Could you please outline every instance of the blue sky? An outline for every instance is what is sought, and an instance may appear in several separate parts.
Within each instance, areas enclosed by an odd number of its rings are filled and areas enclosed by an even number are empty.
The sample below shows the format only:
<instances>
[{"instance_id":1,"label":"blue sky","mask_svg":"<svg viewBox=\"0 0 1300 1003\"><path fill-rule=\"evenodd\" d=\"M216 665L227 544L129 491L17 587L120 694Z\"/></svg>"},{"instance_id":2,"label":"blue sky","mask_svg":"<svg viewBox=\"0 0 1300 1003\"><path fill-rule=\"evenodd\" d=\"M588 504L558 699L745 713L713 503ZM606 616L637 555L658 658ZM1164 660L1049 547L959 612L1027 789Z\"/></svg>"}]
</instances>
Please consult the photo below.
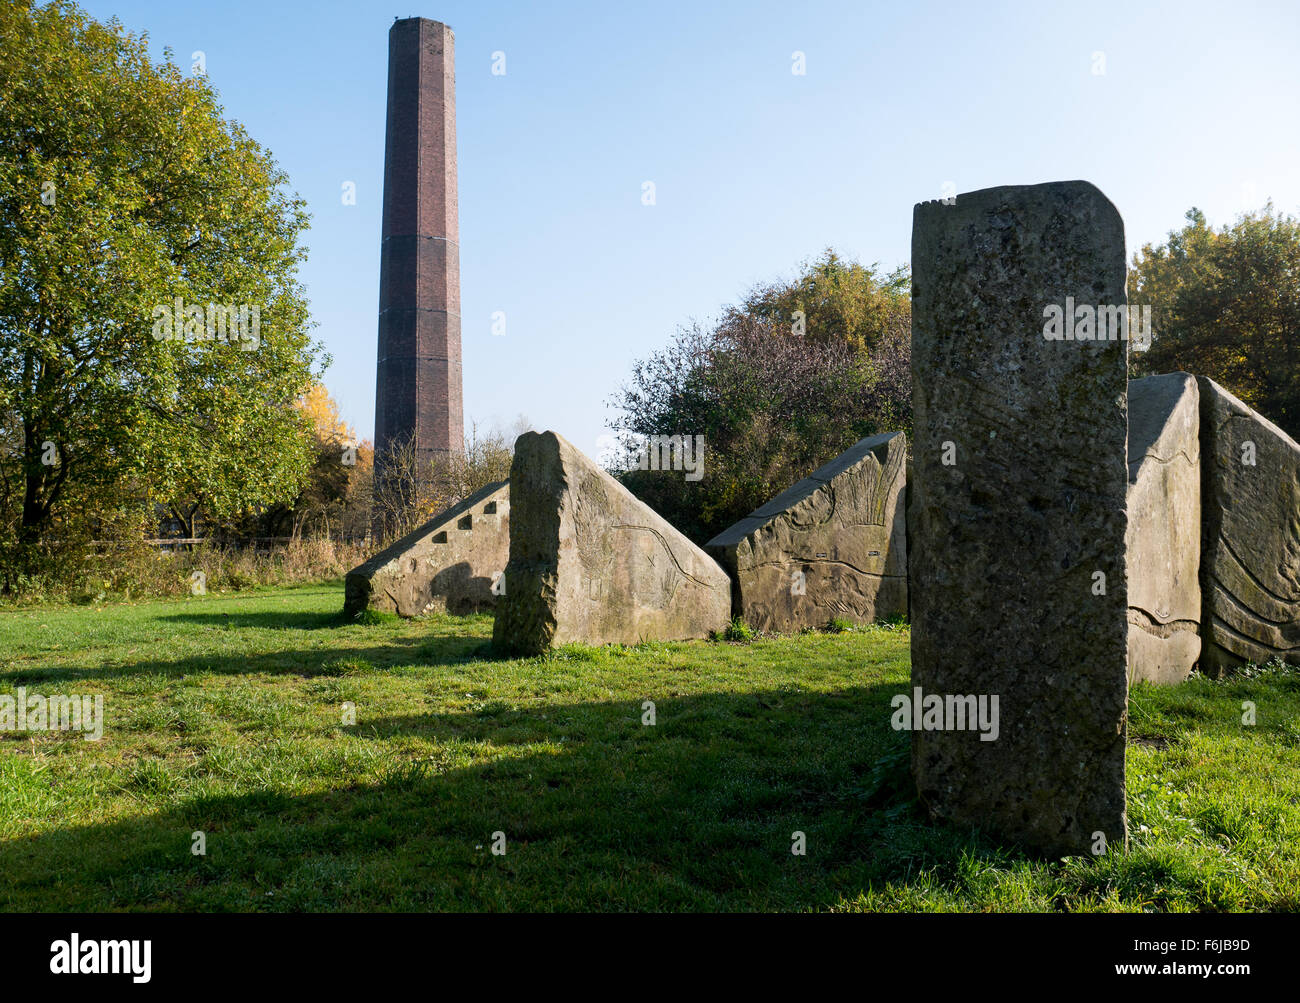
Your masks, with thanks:
<instances>
[{"instance_id":1,"label":"blue sky","mask_svg":"<svg viewBox=\"0 0 1300 1003\"><path fill-rule=\"evenodd\" d=\"M396 7L350 3L190 3L87 0L87 12L148 33L157 56L169 45L183 67L199 49L226 111L275 155L313 215L303 278L320 338L335 359L325 382L357 433L372 437L388 26L395 16L428 16L449 23L456 33L463 350L466 419L507 428L518 414L594 453L610 412L606 405L635 360L664 345L681 322L706 321L756 282L784 276L825 247L888 269L908 261L912 204L958 190L1081 178L1099 185L1124 216L1129 252L1165 236L1195 204L1217 225L1272 198L1281 210L1300 215L1300 5L1293 3L745 3L439 3ZM356 182L357 205L341 204L344 181ZM492 335L493 311L506 311L506 334ZM656 184L656 205L642 205L642 182ZM506 53L505 76L490 73L495 51ZM806 74L792 74L794 51L805 53Z\"/></svg>"}]
</instances>

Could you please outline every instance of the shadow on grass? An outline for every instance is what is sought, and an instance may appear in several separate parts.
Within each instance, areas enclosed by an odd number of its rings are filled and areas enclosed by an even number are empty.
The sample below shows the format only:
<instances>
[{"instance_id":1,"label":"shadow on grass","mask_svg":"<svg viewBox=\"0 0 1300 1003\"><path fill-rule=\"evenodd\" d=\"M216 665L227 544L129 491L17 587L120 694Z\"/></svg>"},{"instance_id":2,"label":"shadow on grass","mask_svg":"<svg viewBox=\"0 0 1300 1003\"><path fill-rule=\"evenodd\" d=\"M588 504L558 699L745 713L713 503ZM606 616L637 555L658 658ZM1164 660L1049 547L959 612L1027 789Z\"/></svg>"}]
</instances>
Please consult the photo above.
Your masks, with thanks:
<instances>
[{"instance_id":1,"label":"shadow on grass","mask_svg":"<svg viewBox=\"0 0 1300 1003\"><path fill-rule=\"evenodd\" d=\"M401 666L452 665L496 657L483 638L471 635L459 636L431 634L427 636L392 636L365 647L283 649L259 653L205 654L172 659L156 658L133 660L129 663L88 668L83 665L67 664L15 669L0 674L0 679L15 686L151 675L174 677L204 673L227 675L286 674L307 677L342 674L343 667L363 663L378 670Z\"/></svg>"},{"instance_id":2,"label":"shadow on grass","mask_svg":"<svg viewBox=\"0 0 1300 1003\"><path fill-rule=\"evenodd\" d=\"M375 618L370 620L358 619L357 615L347 615L340 610L331 612L275 611L262 610L254 612L182 612L162 616L160 620L231 629L308 630L330 630L356 626L365 627L423 622L399 617L394 614L362 613ZM485 616L490 621L491 617L480 613L471 613L464 616L446 614L443 618L428 621L430 625L456 621L475 622L478 617Z\"/></svg>"},{"instance_id":3,"label":"shadow on grass","mask_svg":"<svg viewBox=\"0 0 1300 1003\"><path fill-rule=\"evenodd\" d=\"M888 726L896 680L823 693L790 686L753 692L655 696L655 724L645 725L643 699L516 706L490 699L469 712L389 716L316 732L301 745L288 744L239 759L217 750L185 765L144 760L113 775L117 810L140 813L107 823L65 828L0 844L0 909L49 911L166 910L212 911L631 910L815 910L850 903L869 890L871 908L1033 908L1069 911L1103 901L1132 908L1266 908L1280 912L1300 908L1292 888L1264 885L1233 891L1213 867L1224 851L1214 842L1195 853L1164 845L1127 855L1065 864L1033 861L970 830L925 821L916 806L908 773L908 736ZM314 793L296 794L276 787L286 775ZM191 853L196 831L207 841L204 856ZM465 638L467 650L483 649L482 639ZM791 853L801 833L807 853ZM40 793L14 789L19 799Z\"/></svg>"},{"instance_id":4,"label":"shadow on grass","mask_svg":"<svg viewBox=\"0 0 1300 1003\"><path fill-rule=\"evenodd\" d=\"M352 625L351 621L345 618L341 612L322 613L291 611L282 612L261 611L248 613L192 612L172 614L158 618L163 621L167 621L235 629L308 630L333 629Z\"/></svg>"},{"instance_id":5,"label":"shadow on grass","mask_svg":"<svg viewBox=\"0 0 1300 1003\"><path fill-rule=\"evenodd\" d=\"M890 683L825 694L786 689L740 694L712 694L657 700L655 725L643 725L641 702L585 703L387 718L332 733L341 755L374 757L376 738L402 736L401 753L387 750L382 779L300 797L262 788L237 795L202 793L209 778L199 764L163 812L7 842L0 886L8 909L365 910L796 910L826 907L885 881L901 881L927 867L954 867L963 853L1001 862L1006 855L967 833L923 823L910 799L905 736L888 728ZM192 855L192 833L205 833L207 855ZM791 853L800 832L806 842L806 855ZM505 840L505 855L491 853L494 838ZM482 763L485 745L493 747L496 759Z\"/></svg>"}]
</instances>

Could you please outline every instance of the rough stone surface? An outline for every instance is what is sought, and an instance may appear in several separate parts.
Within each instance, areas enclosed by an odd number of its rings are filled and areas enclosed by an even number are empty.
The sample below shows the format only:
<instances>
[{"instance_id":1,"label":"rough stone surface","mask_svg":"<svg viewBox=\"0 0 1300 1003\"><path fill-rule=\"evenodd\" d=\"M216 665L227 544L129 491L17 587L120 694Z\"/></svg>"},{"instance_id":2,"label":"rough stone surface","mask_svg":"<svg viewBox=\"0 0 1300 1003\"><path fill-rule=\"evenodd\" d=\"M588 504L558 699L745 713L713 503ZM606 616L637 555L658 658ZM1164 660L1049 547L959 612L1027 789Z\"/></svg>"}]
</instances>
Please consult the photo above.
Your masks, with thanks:
<instances>
[{"instance_id":1,"label":"rough stone surface","mask_svg":"<svg viewBox=\"0 0 1300 1003\"><path fill-rule=\"evenodd\" d=\"M1129 473L1127 547L1128 570L1129 682L1179 683L1189 676L1200 654L1201 594L1199 580L1201 519L1201 480L1199 434L1199 396L1195 378L1185 373L1169 373L1130 382L1128 389L1129 413L1128 454Z\"/></svg>"},{"instance_id":2,"label":"rough stone surface","mask_svg":"<svg viewBox=\"0 0 1300 1003\"><path fill-rule=\"evenodd\" d=\"M1090 854L1101 832L1113 851L1126 841L1124 770L1127 690L1127 596L1125 560L1127 342L1049 341L1044 336L1044 309L1050 304L1126 305L1123 223L1113 205L1093 185L1078 181L989 189L915 207L912 248L914 449L909 538L913 686L929 696L985 695L999 697L999 736L985 743L976 730L914 730L912 763L919 796L934 815L992 831L1008 841L1048 854ZM1105 575L1105 595L1095 595L1097 571Z\"/></svg>"},{"instance_id":3,"label":"rough stone surface","mask_svg":"<svg viewBox=\"0 0 1300 1003\"><path fill-rule=\"evenodd\" d=\"M1198 378L1200 394L1203 503L1201 583L1203 600L1201 668L1209 674L1221 674L1249 661L1262 664L1277 656L1300 665L1300 444L1210 379Z\"/></svg>"},{"instance_id":4,"label":"rough stone surface","mask_svg":"<svg viewBox=\"0 0 1300 1003\"><path fill-rule=\"evenodd\" d=\"M509 555L510 497L509 481L491 484L386 548L349 573L345 580L345 614L353 616L366 608L408 616L439 610L462 615L495 607L500 597L491 588L504 572Z\"/></svg>"},{"instance_id":5,"label":"rough stone surface","mask_svg":"<svg viewBox=\"0 0 1300 1003\"><path fill-rule=\"evenodd\" d=\"M806 627L820 628L836 617L861 624L907 614L906 522L904 504L906 438L898 432L866 438L710 541L705 548L733 578L733 613L758 630L794 632Z\"/></svg>"},{"instance_id":6,"label":"rough stone surface","mask_svg":"<svg viewBox=\"0 0 1300 1003\"><path fill-rule=\"evenodd\" d=\"M516 442L511 472L512 527L505 596L495 622L494 642L505 649L533 653L570 642L597 644L699 638L728 625L731 604L730 581L723 568L561 436L549 431L524 433Z\"/></svg>"}]
</instances>

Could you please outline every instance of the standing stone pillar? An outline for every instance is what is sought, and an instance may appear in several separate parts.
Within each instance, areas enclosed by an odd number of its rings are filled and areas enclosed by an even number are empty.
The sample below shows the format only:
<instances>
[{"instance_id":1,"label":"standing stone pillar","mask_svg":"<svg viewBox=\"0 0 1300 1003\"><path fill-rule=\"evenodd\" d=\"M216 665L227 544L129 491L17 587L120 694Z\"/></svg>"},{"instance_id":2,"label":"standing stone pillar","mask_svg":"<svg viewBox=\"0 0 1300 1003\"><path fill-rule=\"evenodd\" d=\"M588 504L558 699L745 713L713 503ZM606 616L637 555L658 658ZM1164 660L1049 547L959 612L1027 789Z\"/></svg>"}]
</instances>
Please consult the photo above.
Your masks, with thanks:
<instances>
[{"instance_id":1,"label":"standing stone pillar","mask_svg":"<svg viewBox=\"0 0 1300 1003\"><path fill-rule=\"evenodd\" d=\"M416 465L416 480L424 480L434 457L463 450L463 435L454 56L454 36L448 26L422 17L395 21L389 32L389 64L382 228L375 441L377 494L382 490L384 460L396 446L408 449Z\"/></svg>"},{"instance_id":2,"label":"standing stone pillar","mask_svg":"<svg viewBox=\"0 0 1300 1003\"><path fill-rule=\"evenodd\" d=\"M914 445L909 527L912 627L913 771L920 798L934 815L982 828L1038 852L1083 855L1126 842L1124 767L1127 684L1126 486L1126 340L1096 340L1100 307L1126 307L1123 223L1113 205L1090 183L997 187L915 207L912 245ZM962 696L997 697L997 727L981 732L961 720ZM1048 331L1053 306L1060 311L1060 324Z\"/></svg>"}]
</instances>

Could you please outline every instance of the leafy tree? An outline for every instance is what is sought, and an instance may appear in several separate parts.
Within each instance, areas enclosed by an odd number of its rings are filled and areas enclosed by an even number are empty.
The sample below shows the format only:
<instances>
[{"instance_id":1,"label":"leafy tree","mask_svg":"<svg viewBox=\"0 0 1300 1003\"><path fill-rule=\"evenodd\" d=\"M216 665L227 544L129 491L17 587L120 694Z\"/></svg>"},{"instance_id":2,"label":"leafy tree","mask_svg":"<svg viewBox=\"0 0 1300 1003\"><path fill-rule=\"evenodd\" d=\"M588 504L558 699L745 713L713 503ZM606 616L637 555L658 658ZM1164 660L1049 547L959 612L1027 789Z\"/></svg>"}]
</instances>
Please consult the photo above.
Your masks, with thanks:
<instances>
[{"instance_id":1,"label":"leafy tree","mask_svg":"<svg viewBox=\"0 0 1300 1003\"><path fill-rule=\"evenodd\" d=\"M1133 354L1135 372L1140 375L1180 370L1213 378L1294 437L1300 437L1300 220L1276 212L1270 202L1260 211L1241 215L1235 224L1215 230L1195 207L1186 214L1187 224L1160 246L1146 245L1135 255L1127 286L1131 306L1152 305L1153 340L1149 351Z\"/></svg>"},{"instance_id":2,"label":"leafy tree","mask_svg":"<svg viewBox=\"0 0 1300 1003\"><path fill-rule=\"evenodd\" d=\"M696 325L680 330L669 347L635 364L631 379L610 402L623 413L612 423L624 446L621 477L630 489L698 543L706 541L865 436L891 430L910 431L910 305L906 275L902 269L881 282L872 269L845 262L829 249L818 261L805 264L793 282L760 285L709 330ZM636 468L649 436L704 436L703 478L688 482L683 472ZM793 311L804 310L802 335Z\"/></svg>"},{"instance_id":3,"label":"leafy tree","mask_svg":"<svg viewBox=\"0 0 1300 1003\"><path fill-rule=\"evenodd\" d=\"M793 332L797 313L803 313L804 335L815 342L839 341L870 357L882 344L898 338L910 339L910 272L906 265L882 276L874 265L868 267L842 258L831 248L826 248L820 257L804 264L792 282L774 281L756 286L742 300L724 311L722 328L754 318L789 326Z\"/></svg>"},{"instance_id":4,"label":"leafy tree","mask_svg":"<svg viewBox=\"0 0 1300 1003\"><path fill-rule=\"evenodd\" d=\"M319 346L309 341L308 308L296 275L307 218L302 200L285 191L286 176L237 122L224 120L215 94L204 77L184 76L168 54L161 66L150 63L144 36L127 33L116 20L98 24L67 0L36 7L28 0L0 4L0 507L0 543L27 564L79 519L122 503L164 501L191 517L199 506L216 516L294 497L313 460L309 425L292 404L311 384ZM245 310L238 338L208 304ZM184 314L172 341L162 319L178 302L202 315Z\"/></svg>"},{"instance_id":5,"label":"leafy tree","mask_svg":"<svg viewBox=\"0 0 1300 1003\"><path fill-rule=\"evenodd\" d=\"M337 405L322 383L315 383L294 405L310 426L314 461L295 497L289 501L247 509L232 517L208 521L208 532L226 538L345 535L350 537L365 536L369 518L373 451L369 442L359 442L352 428L342 420Z\"/></svg>"}]
</instances>

